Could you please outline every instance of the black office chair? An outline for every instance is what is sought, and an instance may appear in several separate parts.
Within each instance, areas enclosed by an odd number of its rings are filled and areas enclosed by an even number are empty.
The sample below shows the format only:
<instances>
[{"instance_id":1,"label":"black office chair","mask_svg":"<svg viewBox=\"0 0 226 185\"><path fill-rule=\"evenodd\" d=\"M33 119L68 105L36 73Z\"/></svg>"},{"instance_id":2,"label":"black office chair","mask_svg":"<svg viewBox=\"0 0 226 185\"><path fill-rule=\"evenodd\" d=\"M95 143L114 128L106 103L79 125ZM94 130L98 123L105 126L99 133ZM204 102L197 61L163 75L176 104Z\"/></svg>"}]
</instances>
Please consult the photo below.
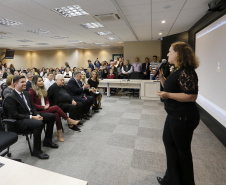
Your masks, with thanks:
<instances>
[{"instance_id":1,"label":"black office chair","mask_svg":"<svg viewBox=\"0 0 226 185\"><path fill-rule=\"evenodd\" d=\"M21 131L15 130L12 125L15 124L16 120L14 119L7 119L8 117L8 113L7 108L4 104L4 103L7 98L8 97L6 97L3 102L3 113L6 119L3 119L2 121L3 129L8 131L13 132L19 135L25 136L28 143L29 148L31 156L33 156L33 152L32 150L30 141L29 137L30 135L30 139L31 138L33 134L33 130L28 129Z\"/></svg>"},{"instance_id":2,"label":"black office chair","mask_svg":"<svg viewBox=\"0 0 226 185\"><path fill-rule=\"evenodd\" d=\"M0 154L0 156L4 157L7 154L8 157L11 157L11 153L9 151L10 146L17 142L18 138L18 135L16 133L10 132L0 131L0 152L4 151L5 149L6 151Z\"/></svg>"},{"instance_id":3,"label":"black office chair","mask_svg":"<svg viewBox=\"0 0 226 185\"><path fill-rule=\"evenodd\" d=\"M142 79L142 74L139 72L132 72L130 75L130 79ZM137 89L132 89L132 92L126 93L126 97L128 94L129 98L130 96L139 97L139 89L137 92Z\"/></svg>"}]
</instances>

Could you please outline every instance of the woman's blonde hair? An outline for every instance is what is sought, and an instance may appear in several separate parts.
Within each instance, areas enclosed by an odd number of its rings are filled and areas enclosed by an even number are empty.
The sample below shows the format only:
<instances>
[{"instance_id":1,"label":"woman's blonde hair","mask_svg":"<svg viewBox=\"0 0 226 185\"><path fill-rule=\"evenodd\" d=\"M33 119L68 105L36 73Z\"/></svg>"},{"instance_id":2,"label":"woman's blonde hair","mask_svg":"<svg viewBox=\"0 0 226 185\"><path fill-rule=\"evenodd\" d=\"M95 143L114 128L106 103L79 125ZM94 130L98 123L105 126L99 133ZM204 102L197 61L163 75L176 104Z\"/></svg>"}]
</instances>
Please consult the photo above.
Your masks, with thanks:
<instances>
[{"instance_id":1,"label":"woman's blonde hair","mask_svg":"<svg viewBox=\"0 0 226 185\"><path fill-rule=\"evenodd\" d=\"M37 86L37 83L39 78L44 79L40 76L34 76L32 80L32 87L36 94L39 98L42 98L42 96L45 97L47 97L47 92L44 86L40 88L40 87Z\"/></svg>"},{"instance_id":2,"label":"woman's blonde hair","mask_svg":"<svg viewBox=\"0 0 226 185\"><path fill-rule=\"evenodd\" d=\"M81 77L80 81L81 81L85 84L87 84L86 74L83 70L81 73L83 75L84 73L85 77L83 80Z\"/></svg>"},{"instance_id":3,"label":"woman's blonde hair","mask_svg":"<svg viewBox=\"0 0 226 185\"><path fill-rule=\"evenodd\" d=\"M176 67L181 68L179 69L186 67L191 67L195 69L198 68L199 64L199 62L195 55L195 54L193 50L190 46L190 45L184 42L176 42L171 45L172 46L174 51L177 52L177 63Z\"/></svg>"},{"instance_id":4,"label":"woman's blonde hair","mask_svg":"<svg viewBox=\"0 0 226 185\"><path fill-rule=\"evenodd\" d=\"M9 86L10 86L14 77L14 75L8 75L6 80L6 84Z\"/></svg>"}]
</instances>

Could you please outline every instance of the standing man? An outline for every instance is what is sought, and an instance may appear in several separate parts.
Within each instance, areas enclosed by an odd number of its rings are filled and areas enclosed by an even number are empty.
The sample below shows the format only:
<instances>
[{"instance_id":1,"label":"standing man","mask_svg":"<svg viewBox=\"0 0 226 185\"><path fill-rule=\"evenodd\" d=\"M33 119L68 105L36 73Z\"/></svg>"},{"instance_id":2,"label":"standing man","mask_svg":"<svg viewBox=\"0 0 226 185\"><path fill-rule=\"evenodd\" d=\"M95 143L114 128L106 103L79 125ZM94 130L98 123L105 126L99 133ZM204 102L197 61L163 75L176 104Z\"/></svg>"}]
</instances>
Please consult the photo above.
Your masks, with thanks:
<instances>
[{"instance_id":1,"label":"standing man","mask_svg":"<svg viewBox=\"0 0 226 185\"><path fill-rule=\"evenodd\" d=\"M96 68L100 68L101 64L99 60L98 61L98 57L95 62L94 63L94 64Z\"/></svg>"},{"instance_id":2,"label":"standing man","mask_svg":"<svg viewBox=\"0 0 226 185\"><path fill-rule=\"evenodd\" d=\"M150 80L152 80L152 76L155 74L156 70L156 68L160 67L159 66L159 62L157 61L157 57L155 54L153 57L153 60L150 64Z\"/></svg>"},{"instance_id":3,"label":"standing man","mask_svg":"<svg viewBox=\"0 0 226 185\"><path fill-rule=\"evenodd\" d=\"M124 80L125 79L129 79L130 75L133 71L133 69L132 65L129 64L129 60L127 60L126 59L125 64L122 68L122 72Z\"/></svg>"},{"instance_id":4,"label":"standing man","mask_svg":"<svg viewBox=\"0 0 226 185\"><path fill-rule=\"evenodd\" d=\"M41 159L48 159L49 157L48 155L41 150L41 135L44 124L45 122L47 125L47 130L46 128L45 138L43 142L43 146L49 147L52 148L58 148L58 145L52 142L53 128L55 120L55 115L51 113L43 113L39 114L35 108L30 98L29 93L25 91L26 87L26 80L25 76L19 76L21 75L14 77L13 81L15 88L15 89L5 100L4 110L8 112L8 118L17 120L15 124L9 125L8 129L12 131L22 131L28 129L34 130L33 134L34 138L33 147L33 155Z\"/></svg>"},{"instance_id":5,"label":"standing man","mask_svg":"<svg viewBox=\"0 0 226 185\"><path fill-rule=\"evenodd\" d=\"M139 74L142 70L142 65L139 61L139 58L137 57L133 60L136 61L132 64L133 68L133 72L139 72Z\"/></svg>"},{"instance_id":6,"label":"standing man","mask_svg":"<svg viewBox=\"0 0 226 185\"><path fill-rule=\"evenodd\" d=\"M145 59L145 63L142 64L142 67L143 79L150 79L150 69L149 68L150 64L149 59L147 56Z\"/></svg>"},{"instance_id":7,"label":"standing man","mask_svg":"<svg viewBox=\"0 0 226 185\"><path fill-rule=\"evenodd\" d=\"M88 60L88 67L91 68L92 72L94 70L94 66L91 61L92 60Z\"/></svg>"},{"instance_id":8,"label":"standing man","mask_svg":"<svg viewBox=\"0 0 226 185\"><path fill-rule=\"evenodd\" d=\"M46 90L48 90L50 86L54 84L55 83L54 78L54 76L52 72L50 72L47 74L47 78L44 82L44 86Z\"/></svg>"}]
</instances>

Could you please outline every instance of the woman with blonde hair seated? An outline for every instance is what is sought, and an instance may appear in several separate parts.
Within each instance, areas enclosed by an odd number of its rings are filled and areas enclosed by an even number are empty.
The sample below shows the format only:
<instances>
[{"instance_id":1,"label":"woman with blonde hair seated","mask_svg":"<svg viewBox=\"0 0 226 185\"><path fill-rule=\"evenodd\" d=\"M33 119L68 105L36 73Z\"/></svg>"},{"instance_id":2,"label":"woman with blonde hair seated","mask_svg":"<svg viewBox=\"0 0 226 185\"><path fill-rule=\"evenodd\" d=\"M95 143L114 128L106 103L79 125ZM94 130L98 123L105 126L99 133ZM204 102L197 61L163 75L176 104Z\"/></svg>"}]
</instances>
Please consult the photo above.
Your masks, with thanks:
<instances>
[{"instance_id":1,"label":"woman with blonde hair seated","mask_svg":"<svg viewBox=\"0 0 226 185\"><path fill-rule=\"evenodd\" d=\"M7 75L6 84L7 86L4 90L3 88L2 95L3 99L10 95L13 91L14 90L14 86L13 81L14 75L9 75L8 77Z\"/></svg>"},{"instance_id":2,"label":"woman with blonde hair seated","mask_svg":"<svg viewBox=\"0 0 226 185\"><path fill-rule=\"evenodd\" d=\"M73 125L77 125L79 122L78 120L74 120L70 118L63 112L61 108L56 105L52 106L51 107L47 96L47 92L44 86L43 80L42 77L38 76L34 76L32 80L32 87L29 91L30 96L33 104L38 111L43 113L44 112L54 113L56 118L57 136L59 140L59 141L63 142L64 140L61 134L62 124L61 119L62 117L65 121L66 119L69 126L69 127L73 127Z\"/></svg>"}]
</instances>

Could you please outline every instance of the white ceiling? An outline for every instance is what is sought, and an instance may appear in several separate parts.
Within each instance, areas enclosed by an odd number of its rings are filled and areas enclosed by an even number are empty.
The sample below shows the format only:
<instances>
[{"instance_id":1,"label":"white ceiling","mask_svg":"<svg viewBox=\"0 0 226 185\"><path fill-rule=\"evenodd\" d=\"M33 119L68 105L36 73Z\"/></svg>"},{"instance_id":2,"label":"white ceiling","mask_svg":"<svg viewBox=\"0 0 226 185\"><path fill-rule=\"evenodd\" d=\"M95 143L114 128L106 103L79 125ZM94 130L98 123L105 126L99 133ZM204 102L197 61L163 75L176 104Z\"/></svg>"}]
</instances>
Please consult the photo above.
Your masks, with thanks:
<instances>
[{"instance_id":1,"label":"white ceiling","mask_svg":"<svg viewBox=\"0 0 226 185\"><path fill-rule=\"evenodd\" d=\"M211 0L0 0L0 19L6 18L15 21L21 22L21 25L7 27L0 24L0 35L9 37L5 39L0 39L0 48L7 48L31 50L40 50L62 48L90 48L88 49L103 48L93 43L99 42L103 42L111 47L122 47L124 42L131 41L143 41L158 40L160 37L158 32L163 31L163 37L181 32L186 31L198 21L204 15L208 8L207 4ZM86 29L80 26L81 23L95 22L94 15L104 14L117 13L123 19L115 21L103 21L104 28L92 29ZM66 18L54 12L52 9L76 4L90 14L88 15ZM107 36L100 36L94 33L98 31L110 31L114 33L113 37L119 38L113 41L106 40ZM34 34L27 31L32 29L41 29L51 31L47 34ZM66 36L67 38L58 40L53 38L55 36ZM80 40L85 43L74 44L70 41ZM47 43L47 46L40 46L39 43ZM25 39L32 42L22 42L17 40L24 40ZM164 24L160 23L163 19L167 22Z\"/></svg>"}]
</instances>

